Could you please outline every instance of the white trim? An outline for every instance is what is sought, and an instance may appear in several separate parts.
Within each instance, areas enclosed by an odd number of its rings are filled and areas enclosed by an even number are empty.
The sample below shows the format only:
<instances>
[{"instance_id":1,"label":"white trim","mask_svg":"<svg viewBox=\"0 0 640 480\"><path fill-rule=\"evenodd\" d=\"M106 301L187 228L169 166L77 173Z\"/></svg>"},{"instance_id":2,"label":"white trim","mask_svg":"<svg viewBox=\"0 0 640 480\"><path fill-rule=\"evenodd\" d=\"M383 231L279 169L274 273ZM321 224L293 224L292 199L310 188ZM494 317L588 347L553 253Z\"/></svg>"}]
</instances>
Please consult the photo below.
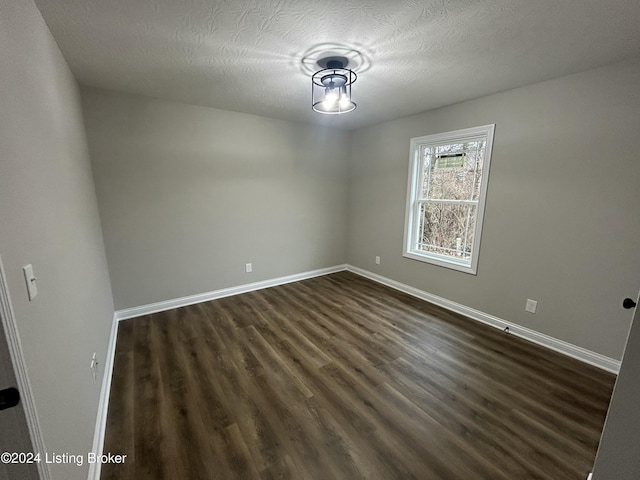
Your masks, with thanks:
<instances>
[{"instance_id":1,"label":"white trim","mask_svg":"<svg viewBox=\"0 0 640 480\"><path fill-rule=\"evenodd\" d=\"M405 208L405 218L403 252L403 256L411 259L440 266L470 274L476 275L481 241L483 221L490 170L495 124L481 126L419 137L410 138L410 155L408 172L407 193ZM433 147L473 139L486 140L484 161L479 196L477 203L475 229L470 262L464 262L448 256L425 252L419 252L414 248L418 225L418 211L414 204L425 203L417 200L418 190L423 182L423 174L421 152L424 146ZM444 203L465 203L444 200Z\"/></svg>"},{"instance_id":2,"label":"white trim","mask_svg":"<svg viewBox=\"0 0 640 480\"><path fill-rule=\"evenodd\" d=\"M116 313L114 313L111 329L110 337L106 353L105 364L96 420L92 450L96 455L102 455L103 451L105 433L111 384L115 353L118 328L118 319ZM88 480L99 480L101 471L101 462L90 463L88 476Z\"/></svg>"},{"instance_id":3,"label":"white trim","mask_svg":"<svg viewBox=\"0 0 640 480\"><path fill-rule=\"evenodd\" d=\"M345 264L337 266L319 269L277 278L236 286L179 298L116 311L116 317L118 321L128 319L190 305L253 291L302 280L346 270L348 265Z\"/></svg>"},{"instance_id":4,"label":"white trim","mask_svg":"<svg viewBox=\"0 0 640 480\"><path fill-rule=\"evenodd\" d=\"M452 257L449 257L445 255L439 255L435 253L430 253L420 254L407 251L403 253L403 257L447 268L469 274L476 275L477 270L473 269L473 266L471 262L460 261Z\"/></svg>"},{"instance_id":5,"label":"white trim","mask_svg":"<svg viewBox=\"0 0 640 480\"><path fill-rule=\"evenodd\" d=\"M0 314L7 340L8 347L20 393L21 401L34 451L44 455L46 451L31 387L24 358L14 311L12 306L6 278L1 258L0 259ZM47 480L52 479L48 464L44 462L38 462L37 467L40 480Z\"/></svg>"},{"instance_id":6,"label":"white trim","mask_svg":"<svg viewBox=\"0 0 640 480\"><path fill-rule=\"evenodd\" d=\"M302 280L347 270L416 297L496 328L503 330L508 327L511 334L518 336L555 351L615 374L619 373L620 361L611 358L527 328L483 312L374 273L351 265L345 264L262 281L208 292L116 311L114 318L119 321L190 305ZM115 334L112 330L112 339L110 343L110 355L115 349ZM104 401L108 401L108 391L103 391ZM109 371L109 386L111 380ZM111 356L111 367L113 361ZM104 413L106 421L106 410Z\"/></svg>"},{"instance_id":7,"label":"white trim","mask_svg":"<svg viewBox=\"0 0 640 480\"><path fill-rule=\"evenodd\" d=\"M357 267L348 265L347 270L382 284L437 305L475 320L502 330L509 326L509 333L581 361L615 374L619 372L621 362L597 353L541 333L452 301L435 295Z\"/></svg>"},{"instance_id":8,"label":"white trim","mask_svg":"<svg viewBox=\"0 0 640 480\"><path fill-rule=\"evenodd\" d=\"M585 480L592 480L593 473L589 473L587 479Z\"/></svg>"}]
</instances>

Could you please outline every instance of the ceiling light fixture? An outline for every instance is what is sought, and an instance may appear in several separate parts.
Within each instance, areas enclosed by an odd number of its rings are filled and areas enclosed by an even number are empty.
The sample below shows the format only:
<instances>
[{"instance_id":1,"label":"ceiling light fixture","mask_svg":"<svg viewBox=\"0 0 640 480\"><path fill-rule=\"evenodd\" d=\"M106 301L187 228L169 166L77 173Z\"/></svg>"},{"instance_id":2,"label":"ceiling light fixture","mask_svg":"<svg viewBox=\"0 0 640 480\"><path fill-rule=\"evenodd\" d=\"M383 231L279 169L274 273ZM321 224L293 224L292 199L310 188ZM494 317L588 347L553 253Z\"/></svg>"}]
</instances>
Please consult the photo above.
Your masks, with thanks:
<instances>
[{"instance_id":1,"label":"ceiling light fixture","mask_svg":"<svg viewBox=\"0 0 640 480\"><path fill-rule=\"evenodd\" d=\"M327 57L317 61L317 65L323 68L312 75L312 109L317 112L324 114L340 114L352 111L356 108L356 104L352 100L352 84L357 80L357 75L351 70L347 68L348 63L348 59L344 57Z\"/></svg>"}]
</instances>

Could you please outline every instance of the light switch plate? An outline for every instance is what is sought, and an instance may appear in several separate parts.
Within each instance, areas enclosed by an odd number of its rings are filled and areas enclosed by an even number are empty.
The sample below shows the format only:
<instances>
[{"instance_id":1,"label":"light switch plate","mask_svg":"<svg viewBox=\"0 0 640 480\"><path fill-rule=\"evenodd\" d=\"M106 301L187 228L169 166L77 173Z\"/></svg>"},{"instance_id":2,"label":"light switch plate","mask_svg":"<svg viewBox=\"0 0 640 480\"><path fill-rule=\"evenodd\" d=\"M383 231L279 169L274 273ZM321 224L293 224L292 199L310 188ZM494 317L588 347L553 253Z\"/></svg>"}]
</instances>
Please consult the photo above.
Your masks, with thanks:
<instances>
[{"instance_id":1,"label":"light switch plate","mask_svg":"<svg viewBox=\"0 0 640 480\"><path fill-rule=\"evenodd\" d=\"M32 265L30 264L23 267L24 276L27 287L29 300L33 300L37 295L38 293L36 281L37 279L34 274Z\"/></svg>"}]
</instances>

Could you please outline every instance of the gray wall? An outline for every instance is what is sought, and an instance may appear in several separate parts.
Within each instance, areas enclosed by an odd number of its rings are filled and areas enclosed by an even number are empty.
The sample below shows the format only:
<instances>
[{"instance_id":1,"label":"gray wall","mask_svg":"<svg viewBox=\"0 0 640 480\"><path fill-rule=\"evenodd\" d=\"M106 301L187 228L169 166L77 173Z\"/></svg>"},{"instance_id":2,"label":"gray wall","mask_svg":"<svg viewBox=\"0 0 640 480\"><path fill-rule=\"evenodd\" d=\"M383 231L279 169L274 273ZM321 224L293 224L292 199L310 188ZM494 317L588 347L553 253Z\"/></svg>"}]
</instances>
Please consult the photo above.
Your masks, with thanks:
<instances>
[{"instance_id":1,"label":"gray wall","mask_svg":"<svg viewBox=\"0 0 640 480\"><path fill-rule=\"evenodd\" d=\"M637 480L640 476L640 415L638 411L640 404L640 383L638 379L640 375L640 308L637 308L625 350L621 367L614 390L595 462L593 480Z\"/></svg>"},{"instance_id":2,"label":"gray wall","mask_svg":"<svg viewBox=\"0 0 640 480\"><path fill-rule=\"evenodd\" d=\"M92 352L96 351L103 366L113 315L113 307L97 205L83 127L77 86L56 44L38 11L30 0L0 0L0 252L5 268L35 402L48 452L86 454L92 445L102 373L101 369L96 386L92 382L89 367ZM88 466L79 467L72 465L52 465L54 479L86 479ZM38 280L39 296L29 303L21 266L32 263Z\"/></svg>"},{"instance_id":3,"label":"gray wall","mask_svg":"<svg viewBox=\"0 0 640 480\"><path fill-rule=\"evenodd\" d=\"M622 297L636 295L640 286L640 254L637 247L640 236L640 169L637 140L640 127L640 61L616 65L529 86L358 130L352 135L349 194L349 263L448 299L619 360L630 323L630 314L619 307ZM477 277L401 257L402 249L410 138L491 123L497 124ZM538 313L533 315L523 311L527 297L538 301ZM375 254L382 257L381 266L374 265Z\"/></svg>"},{"instance_id":4,"label":"gray wall","mask_svg":"<svg viewBox=\"0 0 640 480\"><path fill-rule=\"evenodd\" d=\"M640 218L637 214L640 180L635 139L640 129L640 62L630 62L559 79L363 129L352 134L252 116L88 89L82 95L116 307L121 309L347 262L611 357L620 358L630 316L619 308L620 298L638 292ZM6 269L26 361L48 452L86 453L92 442L100 384L92 385L88 366L92 351L104 362L113 308L102 235L76 84L38 11L29 0L0 0L0 252ZM491 123L497 125L478 276L473 276L401 258L407 174L409 137ZM27 301L21 266L33 263L41 292L34 302ZM87 466L53 465L54 478L86 478ZM538 299L538 315L524 313L525 298ZM254 263L253 274L243 273L246 262ZM374 265L374 255L382 255L382 266Z\"/></svg>"},{"instance_id":5,"label":"gray wall","mask_svg":"<svg viewBox=\"0 0 640 480\"><path fill-rule=\"evenodd\" d=\"M347 136L339 130L313 127L243 114L91 89L82 89L82 102L116 307L122 309L340 264L346 262L347 176ZM253 263L253 274L245 273L245 263Z\"/></svg>"}]
</instances>

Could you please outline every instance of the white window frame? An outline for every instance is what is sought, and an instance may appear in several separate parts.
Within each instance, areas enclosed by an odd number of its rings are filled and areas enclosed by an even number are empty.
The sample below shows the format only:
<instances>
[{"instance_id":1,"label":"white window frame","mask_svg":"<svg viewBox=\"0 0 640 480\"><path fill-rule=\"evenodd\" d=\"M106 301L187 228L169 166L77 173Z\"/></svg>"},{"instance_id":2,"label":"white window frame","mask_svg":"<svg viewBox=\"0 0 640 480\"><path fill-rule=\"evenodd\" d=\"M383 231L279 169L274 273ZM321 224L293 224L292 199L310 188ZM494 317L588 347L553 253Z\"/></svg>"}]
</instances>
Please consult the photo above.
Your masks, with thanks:
<instances>
[{"instance_id":1,"label":"white window frame","mask_svg":"<svg viewBox=\"0 0 640 480\"><path fill-rule=\"evenodd\" d=\"M404 257L476 275L481 241L481 237L489 175L495 124L487 125L420 137L411 138L405 223L403 254ZM449 256L428 252L421 251L413 247L417 243L419 223L418 217L420 206L417 196L420 191L422 164L423 160L420 153L424 147L440 146L452 143L463 143L467 141L478 140L480 137L486 141L485 155L483 161L482 176L478 201L473 243L470 263Z\"/></svg>"}]
</instances>

